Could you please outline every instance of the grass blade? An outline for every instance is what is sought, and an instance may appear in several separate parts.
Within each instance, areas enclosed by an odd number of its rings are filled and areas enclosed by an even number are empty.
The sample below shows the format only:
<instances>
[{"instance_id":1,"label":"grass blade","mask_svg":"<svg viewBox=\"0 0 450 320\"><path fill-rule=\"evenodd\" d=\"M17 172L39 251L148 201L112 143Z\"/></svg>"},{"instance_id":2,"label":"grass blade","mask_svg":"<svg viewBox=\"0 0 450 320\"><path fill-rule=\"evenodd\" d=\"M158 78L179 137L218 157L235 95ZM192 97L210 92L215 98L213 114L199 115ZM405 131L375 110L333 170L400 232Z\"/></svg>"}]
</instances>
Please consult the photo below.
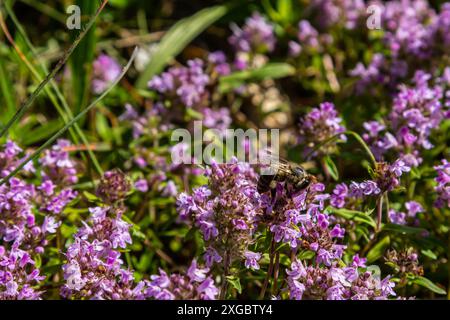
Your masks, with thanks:
<instances>
[{"instance_id":1,"label":"grass blade","mask_svg":"<svg viewBox=\"0 0 450 320\"><path fill-rule=\"evenodd\" d=\"M13 115L16 109L15 102L14 98L11 93L15 91L14 90L12 83L9 78L6 68L3 63L4 59L0 57L0 88L1 96L0 103L4 103L6 106L6 111L1 117L1 122L5 121Z\"/></svg>"},{"instance_id":2,"label":"grass blade","mask_svg":"<svg viewBox=\"0 0 450 320\"><path fill-rule=\"evenodd\" d=\"M97 98L88 106L71 120L62 128L56 133L34 152L23 160L12 172L2 179L0 181L0 186L7 182L13 177L29 162L35 159L47 148L52 145L54 141L60 137L65 132L80 119L84 116L112 90L112 88L116 86L127 72L135 58L137 53L137 48L135 48L133 53L130 59L127 64L123 69L119 77Z\"/></svg>"},{"instance_id":3,"label":"grass blade","mask_svg":"<svg viewBox=\"0 0 450 320\"><path fill-rule=\"evenodd\" d=\"M50 86L55 92L63 107L66 114L62 111L60 106L52 92L46 87L45 90L58 112L62 117L65 123L66 123L73 118L73 114L66 100L53 79L50 79ZM13 12L10 7L6 3L5 9L19 32L35 57L38 56L37 52L27 35L24 29ZM76 132L85 146L88 154L94 166L99 174L102 175L103 171L93 151L89 147L89 142L81 129L77 123L75 123L74 128ZM32 73L39 82L43 81L39 73L27 59L23 56L25 60L23 60ZM44 73L48 74L49 72L44 63L40 62L40 66ZM12 44L16 49L18 54L21 55L20 48L16 47L14 42ZM74 142L78 144L78 140L73 134Z\"/></svg>"},{"instance_id":4,"label":"grass blade","mask_svg":"<svg viewBox=\"0 0 450 320\"><path fill-rule=\"evenodd\" d=\"M9 129L17 120L21 118L26 111L32 104L36 98L42 90L57 73L67 61L70 56L92 26L99 15L108 1L109 0L104 0L100 6L97 10L95 14L89 21L83 30L80 32L78 36L69 48L65 52L63 56L52 70L39 85L26 101L25 100L19 108L14 115L8 122L0 131L0 137L2 137L7 133ZM0 10L0 23L4 24L2 15Z\"/></svg>"},{"instance_id":5,"label":"grass blade","mask_svg":"<svg viewBox=\"0 0 450 320\"><path fill-rule=\"evenodd\" d=\"M209 26L224 15L228 11L228 7L224 5L220 5L204 9L192 16L181 20L174 25L166 34L159 43L157 50L152 56L151 60L142 74L137 81L136 85L138 89L144 89L151 78L162 70L167 63L177 55L195 38Z\"/></svg>"},{"instance_id":6,"label":"grass blade","mask_svg":"<svg viewBox=\"0 0 450 320\"><path fill-rule=\"evenodd\" d=\"M73 100L75 104L73 109L76 114L80 112L82 108L87 104L90 86L89 85L89 81L92 63L94 59L94 53L96 41L95 31L96 27L94 24L76 49L73 53L69 61L71 73L71 78L74 97ZM95 13L96 7L96 2L91 0L77 0L76 3L80 8L84 15L90 15Z\"/></svg>"}]
</instances>

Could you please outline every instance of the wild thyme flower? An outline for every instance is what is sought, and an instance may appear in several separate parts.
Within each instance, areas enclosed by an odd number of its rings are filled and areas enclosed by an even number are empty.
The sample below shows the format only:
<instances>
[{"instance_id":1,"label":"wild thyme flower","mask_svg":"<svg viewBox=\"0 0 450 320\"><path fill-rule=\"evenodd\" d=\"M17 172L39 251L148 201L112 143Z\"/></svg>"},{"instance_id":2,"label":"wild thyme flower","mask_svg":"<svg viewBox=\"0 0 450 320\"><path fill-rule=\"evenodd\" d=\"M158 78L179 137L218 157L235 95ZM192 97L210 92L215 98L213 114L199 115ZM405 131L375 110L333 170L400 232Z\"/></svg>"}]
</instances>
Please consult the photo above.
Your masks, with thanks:
<instances>
[{"instance_id":1,"label":"wild thyme flower","mask_svg":"<svg viewBox=\"0 0 450 320\"><path fill-rule=\"evenodd\" d=\"M367 69L360 62L350 74L360 78L356 86L359 92L372 88L374 84L383 83L392 89L409 74L413 74L418 66L434 66L431 62L437 57L447 56L449 52L449 46L444 44L449 43L448 28L449 5L443 5L439 13L435 12L428 2L423 0L413 1L408 0L404 1L394 1L384 2L376 1L372 3L382 8L381 27L384 31L383 41L389 54L383 56L379 53L375 54Z\"/></svg>"},{"instance_id":2,"label":"wild thyme flower","mask_svg":"<svg viewBox=\"0 0 450 320\"><path fill-rule=\"evenodd\" d=\"M123 262L120 257L119 248L123 249L132 242L129 232L130 225L122 219L124 208L102 207L89 208L91 215L87 222L78 231L74 237L74 241L68 248L66 254L67 261L63 267L65 283L61 288L61 295L66 298L113 299L145 299L144 292L146 284L142 281L135 285L132 271L122 268Z\"/></svg>"},{"instance_id":3,"label":"wild thyme flower","mask_svg":"<svg viewBox=\"0 0 450 320\"><path fill-rule=\"evenodd\" d=\"M416 226L419 225L419 220L417 217L418 213L424 212L424 208L418 202L414 201L410 201L405 203L406 212L397 211L391 208L388 213L388 217L390 222L395 224Z\"/></svg>"},{"instance_id":4,"label":"wild thyme flower","mask_svg":"<svg viewBox=\"0 0 450 320\"><path fill-rule=\"evenodd\" d=\"M35 300L40 299L42 292L34 289L36 285L40 284L45 277L39 275L40 271L35 266L35 262L26 251L21 250L14 246L9 250L2 246L0 246L0 300Z\"/></svg>"},{"instance_id":5,"label":"wild thyme flower","mask_svg":"<svg viewBox=\"0 0 450 320\"><path fill-rule=\"evenodd\" d=\"M437 177L434 179L437 183L435 190L438 196L438 197L434 204L436 207L441 208L450 207L450 163L446 159L442 159L442 164L434 167L437 173Z\"/></svg>"},{"instance_id":6,"label":"wild thyme flower","mask_svg":"<svg viewBox=\"0 0 450 320\"><path fill-rule=\"evenodd\" d=\"M225 135L225 131L230 128L232 120L230 114L229 109L225 108L221 108L216 111L216 110L209 108L204 108L202 112L203 114L203 125L207 128L216 129L220 131Z\"/></svg>"},{"instance_id":7,"label":"wild thyme flower","mask_svg":"<svg viewBox=\"0 0 450 320\"><path fill-rule=\"evenodd\" d=\"M328 28L342 24L348 29L355 29L365 16L366 12L366 5L364 0L311 0L306 9L307 11L312 13L313 19L321 28Z\"/></svg>"},{"instance_id":8,"label":"wild thyme flower","mask_svg":"<svg viewBox=\"0 0 450 320\"><path fill-rule=\"evenodd\" d=\"M209 77L204 70L204 62L198 58L187 62L187 66L175 67L168 68L168 71L164 72L159 76L155 76L148 84L149 87L164 96L177 96L182 104L187 107L192 107L197 104L199 104L206 93L206 87L209 82Z\"/></svg>"},{"instance_id":9,"label":"wild thyme flower","mask_svg":"<svg viewBox=\"0 0 450 320\"><path fill-rule=\"evenodd\" d=\"M322 143L334 136L345 131L345 127L341 125L342 119L338 115L334 105L328 101L324 103L320 104L319 108L315 108L304 117L300 122L300 131L299 142L305 146L305 153L308 152L318 144ZM336 148L336 142L332 143L328 143L320 148L317 152L321 154L329 154L334 152ZM346 139L345 135L341 135L340 139L345 141Z\"/></svg>"},{"instance_id":10,"label":"wild thyme flower","mask_svg":"<svg viewBox=\"0 0 450 320\"><path fill-rule=\"evenodd\" d=\"M416 251L412 247L407 249L399 251L393 250L389 250L385 256L385 260L389 266L395 270L395 274L402 278L404 283L406 277L409 275L422 276L424 273L423 267L419 264L418 255Z\"/></svg>"},{"instance_id":11,"label":"wild thyme flower","mask_svg":"<svg viewBox=\"0 0 450 320\"><path fill-rule=\"evenodd\" d=\"M256 11L251 17L247 18L245 23L242 29L234 24L230 25L234 35L229 37L229 42L237 52L243 52L264 53L274 51L276 40L273 27L267 20L258 13Z\"/></svg>"},{"instance_id":12,"label":"wild thyme flower","mask_svg":"<svg viewBox=\"0 0 450 320\"><path fill-rule=\"evenodd\" d=\"M369 180L367 180L360 183L359 183L352 181L349 187L350 189L350 196L353 197L358 198L362 198L366 196L375 195L381 194L381 190L376 183L376 182Z\"/></svg>"},{"instance_id":13,"label":"wild thyme flower","mask_svg":"<svg viewBox=\"0 0 450 320\"><path fill-rule=\"evenodd\" d=\"M250 251L246 251L244 254L246 260L245 261L245 266L246 268L250 268L255 270L259 270L260 266L259 266L258 262L261 258L261 253L257 253Z\"/></svg>"},{"instance_id":14,"label":"wild thyme flower","mask_svg":"<svg viewBox=\"0 0 450 320\"><path fill-rule=\"evenodd\" d=\"M97 194L105 203L112 204L125 199L127 195L131 188L130 182L127 176L120 170L116 169L109 171L105 172L102 177L98 187L96 191Z\"/></svg>"},{"instance_id":15,"label":"wild thyme flower","mask_svg":"<svg viewBox=\"0 0 450 320\"><path fill-rule=\"evenodd\" d=\"M231 68L224 53L221 51L217 51L209 53L207 58L209 63L211 64L213 69L219 76L223 76L227 75L231 73Z\"/></svg>"},{"instance_id":16,"label":"wild thyme flower","mask_svg":"<svg viewBox=\"0 0 450 320\"><path fill-rule=\"evenodd\" d=\"M306 20L301 20L298 24L298 30L297 37L299 41L300 45L307 47L316 48L320 47L319 46L319 38L318 40L319 35L318 31Z\"/></svg>"},{"instance_id":17,"label":"wild thyme flower","mask_svg":"<svg viewBox=\"0 0 450 320\"><path fill-rule=\"evenodd\" d=\"M43 181L32 183L28 182L29 174L36 170L25 170L23 176L19 175L11 179L0 187L0 239L12 246L26 251L31 255L43 253L45 247L48 243L47 237L55 232L60 223L59 218L53 215L58 215L77 194L70 187L71 182L76 181L76 171L67 152L60 149L63 145L68 147L68 142L60 139L57 144L44 154L40 161L42 165L41 175ZM0 171L5 172L10 170L23 159L23 152L15 143L8 141L0 153ZM35 210L40 212L46 216L42 222L35 214Z\"/></svg>"},{"instance_id":18,"label":"wild thyme flower","mask_svg":"<svg viewBox=\"0 0 450 320\"><path fill-rule=\"evenodd\" d=\"M270 231L273 233L275 242L281 242L288 243L292 249L299 248L315 252L317 263L324 263L328 265L335 259L339 259L342 255L345 246L337 244L336 240L344 237L345 230L338 225L331 226L330 216L323 211L325 207L325 201L329 200L329 195L322 193L325 188L323 184L318 183L310 186L309 190L305 190L293 197L289 195L285 188L279 185L275 198L267 207L263 218L269 226Z\"/></svg>"},{"instance_id":19,"label":"wild thyme flower","mask_svg":"<svg viewBox=\"0 0 450 320\"><path fill-rule=\"evenodd\" d=\"M302 300L316 299L323 300L367 300L372 299L376 300L385 299L396 295L392 288L396 285L390 280L389 276L382 280L370 271L367 270L364 263L353 263L344 267L338 266L335 262L331 265L327 266L317 265L304 265L300 260L294 260L291 264L290 270L287 270L288 278L288 286L286 289L289 293L291 299ZM357 256L352 259L358 261Z\"/></svg>"},{"instance_id":20,"label":"wild thyme flower","mask_svg":"<svg viewBox=\"0 0 450 320\"><path fill-rule=\"evenodd\" d=\"M185 274L180 274L176 273L169 275L164 271L160 270L158 275L152 275L147 283L148 288L146 290L145 294L147 298L153 298L157 300L214 300L219 292L211 276L206 276L209 272L208 268L203 269L198 267L196 260L193 260L191 265Z\"/></svg>"},{"instance_id":21,"label":"wild thyme flower","mask_svg":"<svg viewBox=\"0 0 450 320\"><path fill-rule=\"evenodd\" d=\"M347 185L345 183L341 183L337 185L336 186L330 196L330 204L335 207L337 208L341 208L345 206L345 200L348 195L349 190L348 189Z\"/></svg>"},{"instance_id":22,"label":"wild thyme flower","mask_svg":"<svg viewBox=\"0 0 450 320\"><path fill-rule=\"evenodd\" d=\"M92 91L96 94L100 94L106 90L111 83L117 79L121 72L121 67L119 63L113 58L105 54L101 54L93 63L93 70Z\"/></svg>"},{"instance_id":23,"label":"wild thyme flower","mask_svg":"<svg viewBox=\"0 0 450 320\"><path fill-rule=\"evenodd\" d=\"M377 163L374 173L374 180L367 180L359 183L352 181L349 186L350 190L350 197L358 198L362 198L368 196L380 195L381 194L388 191L391 191L400 185L400 178L405 172L409 172L411 168L402 160L398 159L394 163L390 164L383 162Z\"/></svg>"},{"instance_id":24,"label":"wild thyme flower","mask_svg":"<svg viewBox=\"0 0 450 320\"><path fill-rule=\"evenodd\" d=\"M385 82L386 74L382 71L385 63L385 57L379 53L375 53L370 62L366 68L363 63L359 62L356 64L355 68L349 71L349 75L353 77L357 77L358 79L355 86L356 92L360 94L367 90L374 83L381 82Z\"/></svg>"},{"instance_id":25,"label":"wild thyme flower","mask_svg":"<svg viewBox=\"0 0 450 320\"><path fill-rule=\"evenodd\" d=\"M209 179L209 184L195 189L191 195L182 192L177 199L177 207L181 220L192 223L199 228L209 249L205 258L209 265L214 261L220 261L219 257L232 261L243 258L248 246L252 241L252 236L256 229L258 218L262 212L260 205L259 195L256 189L256 175L252 168L246 163L240 163L234 158L230 163L224 164L213 163L210 168L206 171L206 175Z\"/></svg>"},{"instance_id":26,"label":"wild thyme flower","mask_svg":"<svg viewBox=\"0 0 450 320\"><path fill-rule=\"evenodd\" d=\"M68 150L71 145L70 141L63 139L59 139L55 145L50 149L45 151L42 158L39 161L43 168L43 174L44 180L49 180L53 183L61 186L72 185L78 182L76 163L72 158L71 160Z\"/></svg>"}]
</instances>

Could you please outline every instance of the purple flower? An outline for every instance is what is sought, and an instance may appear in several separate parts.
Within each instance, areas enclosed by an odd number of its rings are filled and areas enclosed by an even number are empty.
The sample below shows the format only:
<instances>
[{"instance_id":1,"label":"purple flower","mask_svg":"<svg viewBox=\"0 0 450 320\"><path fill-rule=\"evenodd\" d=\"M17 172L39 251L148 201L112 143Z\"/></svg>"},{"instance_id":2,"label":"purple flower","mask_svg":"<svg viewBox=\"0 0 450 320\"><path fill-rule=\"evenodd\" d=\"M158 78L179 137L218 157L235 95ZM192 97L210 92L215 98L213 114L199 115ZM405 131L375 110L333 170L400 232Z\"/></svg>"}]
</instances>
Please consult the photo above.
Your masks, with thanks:
<instances>
[{"instance_id":1,"label":"purple flower","mask_svg":"<svg viewBox=\"0 0 450 320\"><path fill-rule=\"evenodd\" d=\"M43 233L48 233L52 234L56 232L56 230L61 224L61 222L56 222L55 218L53 217L47 217L49 216L45 217L45 218L41 228Z\"/></svg>"},{"instance_id":2,"label":"purple flower","mask_svg":"<svg viewBox=\"0 0 450 320\"><path fill-rule=\"evenodd\" d=\"M417 213L424 212L424 210L420 203L419 203L415 201L410 201L405 203L405 206L408 212L408 217L413 218L415 218L417 214Z\"/></svg>"},{"instance_id":3,"label":"purple flower","mask_svg":"<svg viewBox=\"0 0 450 320\"><path fill-rule=\"evenodd\" d=\"M139 191L144 193L148 191L149 187L146 179L140 179L135 182L134 187Z\"/></svg>"},{"instance_id":4,"label":"purple flower","mask_svg":"<svg viewBox=\"0 0 450 320\"><path fill-rule=\"evenodd\" d=\"M249 251L247 251L244 253L245 261L245 267L249 269L259 270L260 266L259 266L258 262L261 258L261 255L262 254Z\"/></svg>"},{"instance_id":5,"label":"purple flower","mask_svg":"<svg viewBox=\"0 0 450 320\"><path fill-rule=\"evenodd\" d=\"M113 169L104 173L99 184L97 188L96 193L105 203L111 204L119 201L123 201L126 197L131 188L130 182L126 174L124 174L121 170L117 169Z\"/></svg>"},{"instance_id":6,"label":"purple flower","mask_svg":"<svg viewBox=\"0 0 450 320\"><path fill-rule=\"evenodd\" d=\"M217 295L218 295L219 291L215 285L214 286L214 282L211 278L207 278L206 280L201 283L197 290L200 294L202 299L207 300L215 300Z\"/></svg>"},{"instance_id":7,"label":"purple flower","mask_svg":"<svg viewBox=\"0 0 450 320\"><path fill-rule=\"evenodd\" d=\"M314 145L322 143L329 140L329 139L337 134L344 132L346 129L341 125L342 119L338 115L333 104L328 102L320 104L319 108L312 109L300 122L300 133L299 142L305 146L305 153L309 152ZM322 154L328 154L333 153L336 149L336 143L329 143L317 150ZM345 135L341 135L339 139L346 141Z\"/></svg>"},{"instance_id":8,"label":"purple flower","mask_svg":"<svg viewBox=\"0 0 450 320\"><path fill-rule=\"evenodd\" d=\"M220 263L222 260L222 258L214 248L210 247L208 247L205 252L204 257L206 267L210 268L214 263Z\"/></svg>"},{"instance_id":9,"label":"purple flower","mask_svg":"<svg viewBox=\"0 0 450 320\"><path fill-rule=\"evenodd\" d=\"M123 207L96 207L89 209L91 216L88 221L78 231L74 237L74 241L67 249L66 255L67 261L63 268L65 283L60 290L62 297L69 298L112 299L144 299L145 282L134 285L132 274L126 270L122 269L123 262L120 258L120 253L116 248L126 248L127 244L131 244L131 238L129 232L130 225L121 219Z\"/></svg>"},{"instance_id":10,"label":"purple flower","mask_svg":"<svg viewBox=\"0 0 450 320\"><path fill-rule=\"evenodd\" d=\"M442 159L442 164L434 167L437 173L437 177L435 179L437 186L435 186L435 190L438 196L438 197L434 204L437 208L450 207L450 163L446 159Z\"/></svg>"},{"instance_id":11,"label":"purple flower","mask_svg":"<svg viewBox=\"0 0 450 320\"><path fill-rule=\"evenodd\" d=\"M210 270L208 269L201 269L197 267L197 263L195 259L194 259L191 264L187 272L188 277L193 281L197 282L201 282L206 279L206 273Z\"/></svg>"},{"instance_id":12,"label":"purple flower","mask_svg":"<svg viewBox=\"0 0 450 320\"><path fill-rule=\"evenodd\" d=\"M34 287L41 284L45 277L39 275L39 270L35 266L35 262L30 257L28 253L20 249L12 247L10 251L1 246L0 247L0 300L39 300L42 293L34 289Z\"/></svg>"},{"instance_id":13,"label":"purple flower","mask_svg":"<svg viewBox=\"0 0 450 320\"><path fill-rule=\"evenodd\" d=\"M399 177L401 176L403 172L408 172L412 169L410 167L405 164L405 162L399 159L400 160L396 160L391 166L389 170L394 173L397 177Z\"/></svg>"},{"instance_id":14,"label":"purple flower","mask_svg":"<svg viewBox=\"0 0 450 320\"><path fill-rule=\"evenodd\" d=\"M206 108L202 110L203 116L203 125L207 128L216 129L220 131L222 136L225 136L225 131L230 127L232 120L230 114L229 109L225 108L221 108L217 111L209 108Z\"/></svg>"},{"instance_id":15,"label":"purple flower","mask_svg":"<svg viewBox=\"0 0 450 320\"><path fill-rule=\"evenodd\" d=\"M208 62L214 65L214 69L220 76L224 76L230 74L231 70L230 66L227 62L227 60L225 54L221 51L217 51L209 53L208 58Z\"/></svg>"},{"instance_id":16,"label":"purple flower","mask_svg":"<svg viewBox=\"0 0 450 320\"><path fill-rule=\"evenodd\" d=\"M199 228L208 248L205 258L208 267L213 264L213 260L217 262L225 256L232 261L242 258L247 250L247 246L253 241L252 237L257 227L258 215L262 214L262 210L256 184L256 175L251 167L245 163L239 163L235 158L226 164L218 164L213 162L210 167L206 170L206 174L209 179L208 185L193 189L193 196L182 193L177 197L177 206L181 220L193 224ZM223 246L224 241L228 242L227 247Z\"/></svg>"},{"instance_id":17,"label":"purple flower","mask_svg":"<svg viewBox=\"0 0 450 320\"><path fill-rule=\"evenodd\" d=\"M294 41L289 41L288 45L289 49L289 55L293 57L296 57L300 55L302 51L302 46L298 43Z\"/></svg>"},{"instance_id":18,"label":"purple flower","mask_svg":"<svg viewBox=\"0 0 450 320\"><path fill-rule=\"evenodd\" d=\"M284 290L288 291L291 299L295 299L320 300L320 299L333 300L337 299L342 300L353 299L351 300L385 299L396 295L392 288L396 285L391 281L389 276L382 280L378 277L369 271L358 271L358 268L365 268L364 262L360 261L358 257L352 261L359 261L348 266L342 266L334 264L326 265L304 265L298 260L292 261L291 268L287 271L287 286ZM324 258L327 262L327 254L325 250L321 253Z\"/></svg>"},{"instance_id":19,"label":"purple flower","mask_svg":"<svg viewBox=\"0 0 450 320\"><path fill-rule=\"evenodd\" d=\"M318 48L319 44L319 40L318 38L319 34L317 30L311 25L309 21L305 20L301 20L298 24L298 32L297 36L299 41L301 45L308 46L312 48Z\"/></svg>"},{"instance_id":20,"label":"purple flower","mask_svg":"<svg viewBox=\"0 0 450 320\"><path fill-rule=\"evenodd\" d=\"M121 72L121 67L116 60L109 56L102 53L93 63L93 70L92 91L96 94L100 94L107 89L109 85L117 79Z\"/></svg>"},{"instance_id":21,"label":"purple flower","mask_svg":"<svg viewBox=\"0 0 450 320\"><path fill-rule=\"evenodd\" d=\"M351 197L360 198L367 196L380 194L381 191L376 182L370 180L366 180L366 181L359 183L355 182L351 182L350 187L350 195Z\"/></svg>"},{"instance_id":22,"label":"purple flower","mask_svg":"<svg viewBox=\"0 0 450 320\"><path fill-rule=\"evenodd\" d=\"M348 195L348 191L349 191L347 186L345 183L341 183L337 185L336 185L330 197L330 204L336 208L340 208L344 207L345 203L345 200Z\"/></svg>"},{"instance_id":23,"label":"purple flower","mask_svg":"<svg viewBox=\"0 0 450 320\"><path fill-rule=\"evenodd\" d=\"M402 225L406 225L406 214L403 212L398 212L393 209L390 209L388 215L389 219L392 223Z\"/></svg>"},{"instance_id":24,"label":"purple flower","mask_svg":"<svg viewBox=\"0 0 450 320\"><path fill-rule=\"evenodd\" d=\"M153 298L159 300L172 300L176 299L183 300L211 300L215 299L219 291L215 285L211 277L206 276L210 269L204 269L198 268L196 261L194 259L186 275L176 273L169 275L161 269L159 275L154 275L150 276L151 281L146 281L145 296L147 298Z\"/></svg>"},{"instance_id":25,"label":"purple flower","mask_svg":"<svg viewBox=\"0 0 450 320\"><path fill-rule=\"evenodd\" d=\"M343 238L345 234L345 229L341 228L339 224L338 224L334 226L330 233L330 234L332 237Z\"/></svg>"},{"instance_id":26,"label":"purple flower","mask_svg":"<svg viewBox=\"0 0 450 320\"><path fill-rule=\"evenodd\" d=\"M255 12L252 16L246 19L245 25L241 28L234 24L230 25L234 34L228 39L230 44L233 46L236 51L260 53L270 52L274 50L276 40L274 33L273 26L266 21L259 13Z\"/></svg>"},{"instance_id":27,"label":"purple flower","mask_svg":"<svg viewBox=\"0 0 450 320\"><path fill-rule=\"evenodd\" d=\"M211 78L205 73L203 60L197 59L187 61L187 66L169 68L168 72L164 72L159 76L155 76L148 84L149 88L155 90L161 95L162 101L166 98L170 100L175 94L182 104L187 107L192 107L199 104L206 93L206 88Z\"/></svg>"}]
</instances>

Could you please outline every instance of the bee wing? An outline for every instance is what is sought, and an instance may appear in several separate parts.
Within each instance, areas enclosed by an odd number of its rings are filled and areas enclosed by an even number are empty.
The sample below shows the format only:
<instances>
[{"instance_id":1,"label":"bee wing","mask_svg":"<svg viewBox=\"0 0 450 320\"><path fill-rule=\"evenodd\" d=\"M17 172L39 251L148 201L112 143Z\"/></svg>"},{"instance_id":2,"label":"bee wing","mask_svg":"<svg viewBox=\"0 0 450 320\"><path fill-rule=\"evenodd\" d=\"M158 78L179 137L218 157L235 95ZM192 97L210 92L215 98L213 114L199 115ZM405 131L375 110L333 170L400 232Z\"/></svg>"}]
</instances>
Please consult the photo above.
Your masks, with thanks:
<instances>
[{"instance_id":1,"label":"bee wing","mask_svg":"<svg viewBox=\"0 0 450 320\"><path fill-rule=\"evenodd\" d=\"M259 157L259 161L261 168L261 175L268 175L285 174L289 174L291 170L291 166L289 162L283 158L280 157L276 154L267 151L259 154L260 158Z\"/></svg>"}]
</instances>

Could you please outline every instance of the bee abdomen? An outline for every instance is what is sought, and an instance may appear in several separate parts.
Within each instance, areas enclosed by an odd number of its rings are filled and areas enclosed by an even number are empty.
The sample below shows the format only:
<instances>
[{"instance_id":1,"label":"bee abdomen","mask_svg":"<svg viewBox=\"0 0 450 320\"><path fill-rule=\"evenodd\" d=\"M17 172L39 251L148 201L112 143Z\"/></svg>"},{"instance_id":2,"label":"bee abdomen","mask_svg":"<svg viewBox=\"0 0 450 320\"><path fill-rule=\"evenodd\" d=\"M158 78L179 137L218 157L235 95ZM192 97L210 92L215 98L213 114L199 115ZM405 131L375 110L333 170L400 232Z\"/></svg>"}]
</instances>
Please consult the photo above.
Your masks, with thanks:
<instances>
[{"instance_id":1,"label":"bee abdomen","mask_svg":"<svg viewBox=\"0 0 450 320\"><path fill-rule=\"evenodd\" d=\"M271 183L274 178L274 176L272 175L261 175L258 181L257 187L257 191L260 193L268 192L267 191L271 189L270 188Z\"/></svg>"}]
</instances>

